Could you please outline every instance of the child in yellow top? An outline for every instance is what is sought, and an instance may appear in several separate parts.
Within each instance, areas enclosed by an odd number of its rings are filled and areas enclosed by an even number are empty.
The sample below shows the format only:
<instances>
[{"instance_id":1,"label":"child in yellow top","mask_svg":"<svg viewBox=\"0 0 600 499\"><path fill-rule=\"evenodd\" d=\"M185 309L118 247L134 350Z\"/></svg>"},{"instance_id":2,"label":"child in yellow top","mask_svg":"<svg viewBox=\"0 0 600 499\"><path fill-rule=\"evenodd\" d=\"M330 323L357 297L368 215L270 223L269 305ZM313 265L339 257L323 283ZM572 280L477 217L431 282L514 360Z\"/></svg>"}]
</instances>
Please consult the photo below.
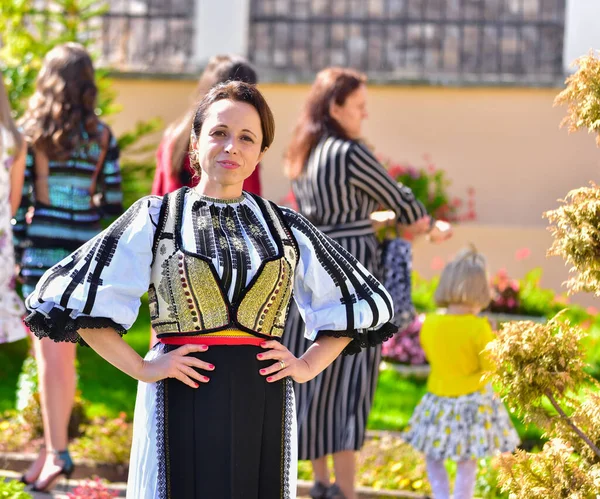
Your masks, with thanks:
<instances>
[{"instance_id":1,"label":"child in yellow top","mask_svg":"<svg viewBox=\"0 0 600 499\"><path fill-rule=\"evenodd\" d=\"M428 314L421 331L421 343L431 368L428 384L428 391L418 405L404 433L404 440L426 455L427 473L435 499L447 499L451 496L448 475L444 466L445 459L457 460L457 471L453 499L472 499L477 469L477 459L512 450L519 444L518 436L502 403L489 384L482 382L482 376L491 366L483 349L494 336L487 320L476 315L491 302L485 258L472 248L463 251L444 268L435 296L438 306L446 308L446 314Z\"/></svg>"}]
</instances>

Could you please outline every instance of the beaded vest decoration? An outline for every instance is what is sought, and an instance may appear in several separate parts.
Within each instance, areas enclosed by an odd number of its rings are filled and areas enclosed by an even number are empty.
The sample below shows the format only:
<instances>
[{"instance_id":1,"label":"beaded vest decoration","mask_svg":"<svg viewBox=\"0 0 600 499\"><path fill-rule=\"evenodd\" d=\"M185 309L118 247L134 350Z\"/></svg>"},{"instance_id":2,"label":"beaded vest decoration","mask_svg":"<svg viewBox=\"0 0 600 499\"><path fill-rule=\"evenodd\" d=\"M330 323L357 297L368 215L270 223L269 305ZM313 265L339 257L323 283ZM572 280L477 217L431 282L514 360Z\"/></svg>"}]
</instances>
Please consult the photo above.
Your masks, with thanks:
<instances>
[{"instance_id":1,"label":"beaded vest decoration","mask_svg":"<svg viewBox=\"0 0 600 499\"><path fill-rule=\"evenodd\" d=\"M252 196L260 208L277 247L277 255L264 258L256 274L240 294L237 300L230 301L210 256L190 253L183 248L181 232L186 187L164 197L153 247L154 259L152 266L149 293L151 323L159 338L182 336L192 336L237 330L265 338L282 336L293 287L294 272L298 258L297 244L280 211L275 205L257 196Z\"/></svg>"}]
</instances>

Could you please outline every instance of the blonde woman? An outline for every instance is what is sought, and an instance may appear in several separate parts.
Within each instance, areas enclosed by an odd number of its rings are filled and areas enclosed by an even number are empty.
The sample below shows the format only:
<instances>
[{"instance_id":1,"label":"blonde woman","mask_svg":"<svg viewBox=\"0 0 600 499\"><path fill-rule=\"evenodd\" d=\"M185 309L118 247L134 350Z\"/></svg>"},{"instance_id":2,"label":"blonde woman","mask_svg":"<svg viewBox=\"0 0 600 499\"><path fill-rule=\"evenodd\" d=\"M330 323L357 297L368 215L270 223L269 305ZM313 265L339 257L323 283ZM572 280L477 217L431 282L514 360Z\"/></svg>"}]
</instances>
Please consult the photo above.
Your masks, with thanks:
<instances>
[{"instance_id":1,"label":"blonde woman","mask_svg":"<svg viewBox=\"0 0 600 499\"><path fill-rule=\"evenodd\" d=\"M14 288L15 278L15 264L11 220L18 208L21 199L24 177L26 148L24 140L18 131L12 118L10 105L2 78L0 78L0 343L16 341L26 337L26 329L22 323L22 319L25 309Z\"/></svg>"},{"instance_id":2,"label":"blonde woman","mask_svg":"<svg viewBox=\"0 0 600 499\"><path fill-rule=\"evenodd\" d=\"M448 499L450 495L449 479L443 461L450 459L457 462L457 472L453 498L458 499L469 499L473 497L478 459L513 450L519 442L518 436L502 403L489 384L481 380L484 372L492 368L483 349L494 337L488 320L476 315L489 304L491 298L485 258L471 247L463 251L444 268L435 296L436 303L447 310L445 314L428 314L421 331L421 343L431 367L426 393L415 410L404 435L406 441L426 456L428 477L435 499Z\"/></svg>"}]
</instances>

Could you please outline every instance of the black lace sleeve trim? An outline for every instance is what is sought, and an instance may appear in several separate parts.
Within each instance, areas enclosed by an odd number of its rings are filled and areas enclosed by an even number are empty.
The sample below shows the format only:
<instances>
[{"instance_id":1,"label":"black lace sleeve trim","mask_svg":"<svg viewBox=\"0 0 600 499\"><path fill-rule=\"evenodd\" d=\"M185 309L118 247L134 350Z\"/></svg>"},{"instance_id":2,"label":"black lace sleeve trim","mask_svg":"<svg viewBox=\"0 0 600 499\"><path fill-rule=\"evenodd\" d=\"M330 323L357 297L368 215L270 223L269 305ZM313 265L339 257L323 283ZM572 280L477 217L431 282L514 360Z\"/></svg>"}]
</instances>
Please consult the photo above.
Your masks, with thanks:
<instances>
[{"instance_id":1,"label":"black lace sleeve trim","mask_svg":"<svg viewBox=\"0 0 600 499\"><path fill-rule=\"evenodd\" d=\"M108 318L100 317L81 316L73 319L69 316L70 310L62 310L54 307L48 316L36 311L31 312L24 320L25 323L36 336L41 339L47 337L56 342L67 342L78 343L84 346L88 346L78 333L78 330L83 328L90 329L97 329L110 327L116 330L122 336L128 331L121 325Z\"/></svg>"},{"instance_id":2,"label":"black lace sleeve trim","mask_svg":"<svg viewBox=\"0 0 600 499\"><path fill-rule=\"evenodd\" d=\"M375 346L382 343L393 336L399 328L390 322L375 330L368 330L359 332L356 330L346 330L342 331L326 330L321 331L317 334L335 337L349 337L353 339L345 348L342 352L343 355L351 355L359 353L364 348Z\"/></svg>"}]
</instances>

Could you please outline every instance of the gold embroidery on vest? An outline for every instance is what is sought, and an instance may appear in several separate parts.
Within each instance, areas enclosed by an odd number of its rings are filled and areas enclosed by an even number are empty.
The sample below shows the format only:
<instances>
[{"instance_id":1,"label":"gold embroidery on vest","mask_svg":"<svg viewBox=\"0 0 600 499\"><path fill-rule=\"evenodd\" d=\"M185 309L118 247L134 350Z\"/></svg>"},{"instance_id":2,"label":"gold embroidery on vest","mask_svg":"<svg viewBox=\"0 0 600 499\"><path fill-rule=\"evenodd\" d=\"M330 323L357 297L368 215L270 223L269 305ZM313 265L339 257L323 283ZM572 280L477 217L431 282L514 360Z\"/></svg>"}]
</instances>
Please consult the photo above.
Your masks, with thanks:
<instances>
[{"instance_id":1,"label":"gold embroidery on vest","mask_svg":"<svg viewBox=\"0 0 600 499\"><path fill-rule=\"evenodd\" d=\"M199 325L201 329L213 329L229 324L229 319L227 305L222 295L219 287L208 263L202 259L186 256L184 260L192 295L196 299L197 305L197 310L194 305L194 311L198 313L199 321L194 323L194 325Z\"/></svg>"},{"instance_id":2,"label":"gold embroidery on vest","mask_svg":"<svg viewBox=\"0 0 600 499\"><path fill-rule=\"evenodd\" d=\"M289 297L285 300L292 276L291 268L288 262L283 259L279 259L265 264L256 281L244 297L239 307L237 316L240 324L254 331L273 336L282 336L283 326L280 320L281 308L286 309Z\"/></svg>"}]
</instances>

